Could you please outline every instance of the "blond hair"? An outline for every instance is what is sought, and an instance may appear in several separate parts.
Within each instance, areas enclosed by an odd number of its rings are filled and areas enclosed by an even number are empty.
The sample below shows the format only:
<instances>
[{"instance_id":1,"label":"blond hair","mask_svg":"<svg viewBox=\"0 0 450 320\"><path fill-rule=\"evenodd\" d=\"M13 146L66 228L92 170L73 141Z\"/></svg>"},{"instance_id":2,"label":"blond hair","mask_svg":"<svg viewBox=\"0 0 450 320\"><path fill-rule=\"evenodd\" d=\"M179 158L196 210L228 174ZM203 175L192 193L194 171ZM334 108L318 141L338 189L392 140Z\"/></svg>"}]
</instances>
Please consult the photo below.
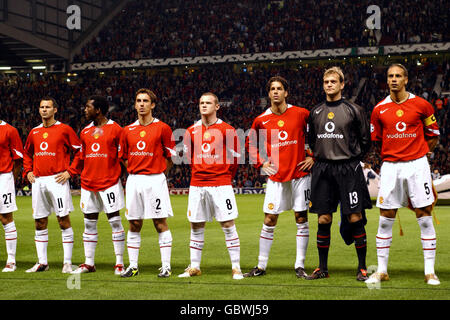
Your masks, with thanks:
<instances>
[{"instance_id":1,"label":"blond hair","mask_svg":"<svg viewBox=\"0 0 450 320\"><path fill-rule=\"evenodd\" d=\"M345 79L344 80L344 75L342 69L339 67L336 66L326 69L323 76L324 78L330 74L337 74L339 77L340 82L343 83Z\"/></svg>"}]
</instances>

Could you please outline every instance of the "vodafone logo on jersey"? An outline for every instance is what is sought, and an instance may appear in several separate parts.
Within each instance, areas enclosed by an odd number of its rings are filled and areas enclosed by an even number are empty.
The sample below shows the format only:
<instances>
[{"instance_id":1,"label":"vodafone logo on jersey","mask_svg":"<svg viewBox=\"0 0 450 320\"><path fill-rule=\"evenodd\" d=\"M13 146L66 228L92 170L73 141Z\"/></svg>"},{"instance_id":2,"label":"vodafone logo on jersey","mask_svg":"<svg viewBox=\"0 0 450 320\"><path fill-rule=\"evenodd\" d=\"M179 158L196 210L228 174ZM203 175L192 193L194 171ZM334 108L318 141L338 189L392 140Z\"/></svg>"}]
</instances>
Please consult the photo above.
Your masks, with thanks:
<instances>
[{"instance_id":1,"label":"vodafone logo on jersey","mask_svg":"<svg viewBox=\"0 0 450 320\"><path fill-rule=\"evenodd\" d=\"M41 151L42 152L39 152L35 153L35 156L56 156L56 153L52 152L48 152L45 150L47 150L49 146L47 142L45 142L45 141L41 143L39 147Z\"/></svg>"},{"instance_id":2,"label":"vodafone logo on jersey","mask_svg":"<svg viewBox=\"0 0 450 320\"><path fill-rule=\"evenodd\" d=\"M417 136L416 132L410 133L405 132L407 128L406 122L400 121L396 123L395 128L397 132L398 133L392 134L386 134L386 138L389 139L399 139L412 138L416 138Z\"/></svg>"},{"instance_id":3,"label":"vodafone logo on jersey","mask_svg":"<svg viewBox=\"0 0 450 320\"><path fill-rule=\"evenodd\" d=\"M98 152L100 150L100 146L99 143L94 143L93 145L92 143L91 150L94 152Z\"/></svg>"},{"instance_id":4,"label":"vodafone logo on jersey","mask_svg":"<svg viewBox=\"0 0 450 320\"><path fill-rule=\"evenodd\" d=\"M44 143L43 141L40 145L40 150L44 151L48 149L48 143L44 141Z\"/></svg>"},{"instance_id":5,"label":"vodafone logo on jersey","mask_svg":"<svg viewBox=\"0 0 450 320\"><path fill-rule=\"evenodd\" d=\"M341 134L338 134L334 133L335 127L336 127L334 123L335 122L330 121L326 123L324 127L327 133L319 134L317 134L317 138L326 139L342 139L345 137ZM334 117L334 113L333 116L331 119ZM330 114L329 117L330 119Z\"/></svg>"},{"instance_id":6,"label":"vodafone logo on jersey","mask_svg":"<svg viewBox=\"0 0 450 320\"><path fill-rule=\"evenodd\" d=\"M335 124L332 122L327 122L325 125L325 129L326 131L332 133L330 132L334 132L335 128Z\"/></svg>"},{"instance_id":7,"label":"vodafone logo on jersey","mask_svg":"<svg viewBox=\"0 0 450 320\"><path fill-rule=\"evenodd\" d=\"M279 132L278 135L279 140L284 141L288 138L288 134L287 132L282 130L282 131Z\"/></svg>"},{"instance_id":8,"label":"vodafone logo on jersey","mask_svg":"<svg viewBox=\"0 0 450 320\"><path fill-rule=\"evenodd\" d=\"M406 129L406 124L403 122L401 121L397 123L396 126L396 130L400 132L404 132Z\"/></svg>"},{"instance_id":9,"label":"vodafone logo on jersey","mask_svg":"<svg viewBox=\"0 0 450 320\"><path fill-rule=\"evenodd\" d=\"M145 149L146 145L146 143L145 142L141 140L141 141L138 142L136 146L138 150L142 151L143 150Z\"/></svg>"},{"instance_id":10,"label":"vodafone logo on jersey","mask_svg":"<svg viewBox=\"0 0 450 320\"><path fill-rule=\"evenodd\" d=\"M209 143L203 143L201 148L203 152L207 153L208 152L211 150L211 147Z\"/></svg>"},{"instance_id":11,"label":"vodafone logo on jersey","mask_svg":"<svg viewBox=\"0 0 450 320\"><path fill-rule=\"evenodd\" d=\"M143 151L146 147L146 142L141 140L137 142L136 147L139 151L131 152L130 153L131 156L153 156L153 153L149 152L145 152Z\"/></svg>"}]
</instances>

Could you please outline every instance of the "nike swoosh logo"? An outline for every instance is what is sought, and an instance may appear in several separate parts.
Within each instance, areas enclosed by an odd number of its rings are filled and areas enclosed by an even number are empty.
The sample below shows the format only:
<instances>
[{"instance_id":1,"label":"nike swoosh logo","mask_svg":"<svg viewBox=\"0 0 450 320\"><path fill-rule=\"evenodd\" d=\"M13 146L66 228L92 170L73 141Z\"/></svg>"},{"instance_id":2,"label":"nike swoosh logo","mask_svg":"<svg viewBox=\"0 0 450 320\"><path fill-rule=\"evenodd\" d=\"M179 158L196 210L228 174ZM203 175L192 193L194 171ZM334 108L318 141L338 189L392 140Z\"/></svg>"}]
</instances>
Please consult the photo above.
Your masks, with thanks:
<instances>
[{"instance_id":1,"label":"nike swoosh logo","mask_svg":"<svg viewBox=\"0 0 450 320\"><path fill-rule=\"evenodd\" d=\"M34 131L33 134L35 134L40 133L38 131Z\"/></svg>"},{"instance_id":2,"label":"nike swoosh logo","mask_svg":"<svg viewBox=\"0 0 450 320\"><path fill-rule=\"evenodd\" d=\"M270 121L271 120L266 120L268 121L263 121L262 124L264 125Z\"/></svg>"},{"instance_id":3,"label":"nike swoosh logo","mask_svg":"<svg viewBox=\"0 0 450 320\"><path fill-rule=\"evenodd\" d=\"M136 127L131 127L133 128L129 128L130 131L136 129Z\"/></svg>"},{"instance_id":4,"label":"nike swoosh logo","mask_svg":"<svg viewBox=\"0 0 450 320\"><path fill-rule=\"evenodd\" d=\"M381 111L380 110L380 114L382 114L386 111L390 109L386 109Z\"/></svg>"},{"instance_id":5,"label":"nike swoosh logo","mask_svg":"<svg viewBox=\"0 0 450 320\"><path fill-rule=\"evenodd\" d=\"M197 129L196 131L192 131L192 134L196 134L197 133Z\"/></svg>"},{"instance_id":6,"label":"nike swoosh logo","mask_svg":"<svg viewBox=\"0 0 450 320\"><path fill-rule=\"evenodd\" d=\"M316 110L315 113L318 114L323 110L321 108L320 110Z\"/></svg>"}]
</instances>

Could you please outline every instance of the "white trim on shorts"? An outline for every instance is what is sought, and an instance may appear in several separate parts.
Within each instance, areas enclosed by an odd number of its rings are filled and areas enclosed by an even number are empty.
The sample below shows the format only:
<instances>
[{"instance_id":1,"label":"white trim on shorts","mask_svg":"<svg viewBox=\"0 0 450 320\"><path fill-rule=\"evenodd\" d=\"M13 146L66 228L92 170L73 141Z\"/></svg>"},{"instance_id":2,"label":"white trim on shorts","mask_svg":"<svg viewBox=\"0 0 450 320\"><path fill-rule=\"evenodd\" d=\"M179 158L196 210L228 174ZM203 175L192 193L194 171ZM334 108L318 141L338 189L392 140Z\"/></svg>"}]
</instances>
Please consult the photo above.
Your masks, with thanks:
<instances>
[{"instance_id":1,"label":"white trim on shorts","mask_svg":"<svg viewBox=\"0 0 450 320\"><path fill-rule=\"evenodd\" d=\"M297 212L306 211L309 207L309 198L311 190L311 175L307 175L300 178L284 182L277 182L270 179L267 182L266 193L263 206L263 210L265 213L278 215L283 212L291 209Z\"/></svg>"},{"instance_id":2,"label":"white trim on shorts","mask_svg":"<svg viewBox=\"0 0 450 320\"><path fill-rule=\"evenodd\" d=\"M231 185L224 185L220 186L190 186L189 191L188 202L187 217L189 221L194 223L203 222L210 222L214 219L219 222L223 222L233 220L238 217L238 210L236 201L234 191Z\"/></svg>"},{"instance_id":3,"label":"white trim on shorts","mask_svg":"<svg viewBox=\"0 0 450 320\"><path fill-rule=\"evenodd\" d=\"M166 177L163 172L159 174L145 175L136 175L130 174L127 179L126 186L126 207L127 209L125 215L128 220L159 219L173 216L173 212L170 200L169 192Z\"/></svg>"},{"instance_id":4,"label":"white trim on shorts","mask_svg":"<svg viewBox=\"0 0 450 320\"><path fill-rule=\"evenodd\" d=\"M13 212L18 210L16 202L15 186L14 181L14 177L12 172L5 173L1 173L0 176L0 214L5 214Z\"/></svg>"},{"instance_id":5,"label":"white trim on shorts","mask_svg":"<svg viewBox=\"0 0 450 320\"><path fill-rule=\"evenodd\" d=\"M57 183L55 179L57 175L53 175L49 176L36 177L35 181L32 185L32 198L33 218L36 219L44 218L50 216L52 212L55 212L56 216L61 217L67 216L70 212L74 210L70 189L69 181L67 181L63 184Z\"/></svg>"},{"instance_id":6,"label":"white trim on shorts","mask_svg":"<svg viewBox=\"0 0 450 320\"><path fill-rule=\"evenodd\" d=\"M110 187L104 190L95 192L81 188L81 192L80 205L81 211L85 214L104 212L107 214L113 213L123 209L125 205L124 192L120 178L117 183Z\"/></svg>"},{"instance_id":7,"label":"white trim on shorts","mask_svg":"<svg viewBox=\"0 0 450 320\"><path fill-rule=\"evenodd\" d=\"M380 186L378 194L376 206L383 209L396 209L408 206L408 198L414 208L422 208L431 205L435 200L432 188L432 182L430 168L426 156L414 160L401 162L383 162L380 172Z\"/></svg>"}]
</instances>

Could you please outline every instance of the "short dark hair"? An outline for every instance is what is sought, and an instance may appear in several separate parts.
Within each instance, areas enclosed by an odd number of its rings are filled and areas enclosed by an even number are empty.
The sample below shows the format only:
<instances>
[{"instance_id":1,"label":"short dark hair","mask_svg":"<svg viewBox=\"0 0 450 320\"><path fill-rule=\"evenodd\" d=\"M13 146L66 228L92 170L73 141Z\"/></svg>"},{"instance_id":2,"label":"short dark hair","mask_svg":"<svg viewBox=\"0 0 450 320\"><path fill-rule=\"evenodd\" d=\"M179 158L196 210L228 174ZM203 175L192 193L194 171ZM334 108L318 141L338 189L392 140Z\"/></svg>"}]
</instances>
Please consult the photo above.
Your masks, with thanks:
<instances>
[{"instance_id":1,"label":"short dark hair","mask_svg":"<svg viewBox=\"0 0 450 320\"><path fill-rule=\"evenodd\" d=\"M105 97L97 95L93 95L88 98L88 101L91 100L95 101L93 103L94 108L99 109L103 115L106 115L109 109L109 105L107 100Z\"/></svg>"},{"instance_id":2,"label":"short dark hair","mask_svg":"<svg viewBox=\"0 0 450 320\"><path fill-rule=\"evenodd\" d=\"M289 87L288 83L286 79L280 76L274 76L269 79L266 85L266 91L269 92L272 83L278 81L276 82L280 82L283 86L284 90L288 92L289 91Z\"/></svg>"},{"instance_id":3,"label":"short dark hair","mask_svg":"<svg viewBox=\"0 0 450 320\"><path fill-rule=\"evenodd\" d=\"M137 95L142 94L146 94L150 97L151 103L155 103L155 105L157 101L157 97L156 95L152 90L145 88L141 88L136 92L135 99L136 101Z\"/></svg>"},{"instance_id":4,"label":"short dark hair","mask_svg":"<svg viewBox=\"0 0 450 320\"><path fill-rule=\"evenodd\" d=\"M54 109L55 108L59 108L59 106L55 99L53 97L47 96L43 96L45 97L41 98L40 102L43 101L52 101Z\"/></svg>"},{"instance_id":5,"label":"short dark hair","mask_svg":"<svg viewBox=\"0 0 450 320\"><path fill-rule=\"evenodd\" d=\"M408 71L406 67L402 64L398 63L394 63L392 64L388 67L387 72L393 67L397 67L402 69L404 73L404 76L408 78Z\"/></svg>"}]
</instances>

